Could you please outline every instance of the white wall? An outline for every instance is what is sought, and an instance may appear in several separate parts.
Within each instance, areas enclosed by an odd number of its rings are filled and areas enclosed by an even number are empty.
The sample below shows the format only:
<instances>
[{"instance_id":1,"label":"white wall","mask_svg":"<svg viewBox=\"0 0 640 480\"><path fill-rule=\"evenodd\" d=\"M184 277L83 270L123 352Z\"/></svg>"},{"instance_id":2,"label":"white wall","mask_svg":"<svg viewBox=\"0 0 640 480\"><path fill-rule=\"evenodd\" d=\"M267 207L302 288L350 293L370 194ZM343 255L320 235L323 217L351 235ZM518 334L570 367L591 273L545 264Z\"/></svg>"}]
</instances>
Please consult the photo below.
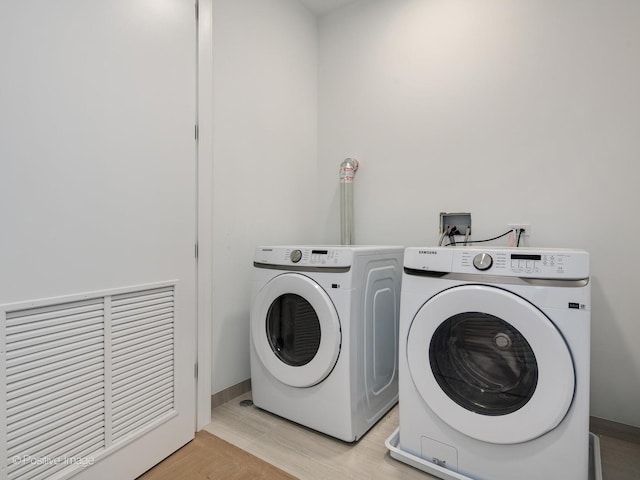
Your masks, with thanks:
<instances>
[{"instance_id":1,"label":"white wall","mask_svg":"<svg viewBox=\"0 0 640 480\"><path fill-rule=\"evenodd\" d=\"M338 189L335 180L336 165L350 155L362 160L355 184L356 242L431 246L437 242L439 212L472 211L473 237L479 240L505 231L507 223L530 222L533 235L527 243L538 246L585 248L592 254L592 415L640 427L640 323L635 298L638 282L634 266L640 226L633 216L640 199L637 185L640 175L640 3L635 0L596 1L509 0L371 0L332 13L320 19L319 140L320 241L335 242L338 238Z\"/></svg>"},{"instance_id":2,"label":"white wall","mask_svg":"<svg viewBox=\"0 0 640 480\"><path fill-rule=\"evenodd\" d=\"M317 147L317 29L315 17L296 0L213 0L213 30L214 180L213 315L212 394L250 378L249 355L249 312L253 250L259 244L313 243L314 239L314 218Z\"/></svg>"}]
</instances>

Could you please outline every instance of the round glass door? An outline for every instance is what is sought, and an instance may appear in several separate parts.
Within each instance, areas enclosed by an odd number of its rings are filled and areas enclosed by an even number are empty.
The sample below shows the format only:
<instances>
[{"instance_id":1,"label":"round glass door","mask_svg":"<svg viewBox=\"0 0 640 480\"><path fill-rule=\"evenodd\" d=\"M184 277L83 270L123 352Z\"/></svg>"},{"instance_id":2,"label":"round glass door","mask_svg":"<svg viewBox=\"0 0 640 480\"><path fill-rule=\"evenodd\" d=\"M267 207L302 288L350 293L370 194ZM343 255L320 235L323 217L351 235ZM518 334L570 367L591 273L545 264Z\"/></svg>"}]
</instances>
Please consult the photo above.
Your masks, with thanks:
<instances>
[{"instance_id":1,"label":"round glass door","mask_svg":"<svg viewBox=\"0 0 640 480\"><path fill-rule=\"evenodd\" d=\"M575 374L571 355L564 339L551 320L533 305L517 295L497 287L481 285L463 285L440 292L422 306L412 321L407 340L407 357L410 375L416 388L429 408L448 425L464 434L482 441L501 444L519 443L533 439L555 428L565 416L572 402L575 385Z\"/></svg>"},{"instance_id":2,"label":"round glass door","mask_svg":"<svg viewBox=\"0 0 640 480\"><path fill-rule=\"evenodd\" d=\"M340 323L333 303L323 288L307 276L296 273L286 273L273 278L256 295L251 311L251 336L254 349L266 369L281 382L294 387L309 387L321 382L332 370L338 358L341 341Z\"/></svg>"},{"instance_id":3,"label":"round glass door","mask_svg":"<svg viewBox=\"0 0 640 480\"><path fill-rule=\"evenodd\" d=\"M538 377L538 368L534 352L524 336L511 324L491 314L476 312L465 312L454 315L441 323L434 333L429 348L429 363L437 383L447 396L465 409L481 414L492 416L505 415L519 410L530 400L536 389Z\"/></svg>"},{"instance_id":4,"label":"round glass door","mask_svg":"<svg viewBox=\"0 0 640 480\"><path fill-rule=\"evenodd\" d=\"M316 355L320 346L321 334L320 319L309 302L299 295L288 293L280 296L273 301L267 314L266 323L266 334L272 350L279 359L288 365L295 367L300 367L309 363Z\"/></svg>"}]
</instances>

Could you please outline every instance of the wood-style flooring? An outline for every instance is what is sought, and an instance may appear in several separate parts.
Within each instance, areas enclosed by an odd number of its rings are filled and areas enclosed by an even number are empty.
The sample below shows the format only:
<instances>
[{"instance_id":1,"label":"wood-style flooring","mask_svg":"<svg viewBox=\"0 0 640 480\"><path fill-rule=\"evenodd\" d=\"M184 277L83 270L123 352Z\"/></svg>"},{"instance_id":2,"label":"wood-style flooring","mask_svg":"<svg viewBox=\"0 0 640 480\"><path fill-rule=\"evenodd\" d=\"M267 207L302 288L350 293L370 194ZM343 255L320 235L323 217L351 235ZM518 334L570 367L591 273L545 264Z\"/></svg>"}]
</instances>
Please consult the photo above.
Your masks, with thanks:
<instances>
[{"instance_id":1,"label":"wood-style flooring","mask_svg":"<svg viewBox=\"0 0 640 480\"><path fill-rule=\"evenodd\" d=\"M205 431L196 433L195 439L190 442L165 460L138 478L138 480L215 480L219 479L238 480L278 480L296 480L294 477L258 458Z\"/></svg>"},{"instance_id":2,"label":"wood-style flooring","mask_svg":"<svg viewBox=\"0 0 640 480\"><path fill-rule=\"evenodd\" d=\"M381 479L390 480L433 480L434 477L391 458L384 444L385 440L398 426L398 406L393 409L357 443L351 444L337 440L258 409L251 405L249 392L214 409L212 422L206 427L206 431L198 432L195 439L161 463L141 476L138 480L286 480L298 478L304 480L346 479L359 480ZM630 435L596 424L591 428L600 438L603 480L640 480L640 439L635 435Z\"/></svg>"},{"instance_id":3,"label":"wood-style flooring","mask_svg":"<svg viewBox=\"0 0 640 480\"><path fill-rule=\"evenodd\" d=\"M346 479L361 480L383 479L388 480L432 480L436 478L397 461L390 457L384 443L398 426L398 406L393 409L357 443L351 444L337 440L263 411L253 406L244 406L251 397L249 392L214 409L212 421L205 429L211 433L302 480ZM594 431L600 438L603 480L640 480L640 444L632 439L620 439ZM199 477L173 477L188 480ZM212 476L221 479L234 477Z\"/></svg>"}]
</instances>

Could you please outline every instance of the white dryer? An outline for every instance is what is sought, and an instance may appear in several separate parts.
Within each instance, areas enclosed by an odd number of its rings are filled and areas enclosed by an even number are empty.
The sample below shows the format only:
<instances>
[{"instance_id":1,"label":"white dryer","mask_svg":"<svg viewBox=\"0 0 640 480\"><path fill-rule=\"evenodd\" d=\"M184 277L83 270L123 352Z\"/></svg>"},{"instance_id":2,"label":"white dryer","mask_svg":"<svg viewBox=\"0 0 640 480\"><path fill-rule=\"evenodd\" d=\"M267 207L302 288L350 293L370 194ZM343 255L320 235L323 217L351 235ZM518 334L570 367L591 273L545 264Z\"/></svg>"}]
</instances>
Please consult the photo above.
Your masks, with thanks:
<instances>
[{"instance_id":1,"label":"white dryer","mask_svg":"<svg viewBox=\"0 0 640 480\"><path fill-rule=\"evenodd\" d=\"M582 250L450 248L410 248L405 251L400 328L400 407L399 450L438 468L424 470L446 479L502 480L538 480L542 479L587 480L589 469L590 287L589 282L589 255Z\"/></svg>"},{"instance_id":2,"label":"white dryer","mask_svg":"<svg viewBox=\"0 0 640 480\"><path fill-rule=\"evenodd\" d=\"M384 415L398 401L398 337L400 290L404 249L399 247L330 246L275 246L257 248L255 254L251 317L251 374L253 402L258 407L318 431L349 442L356 441Z\"/></svg>"}]
</instances>

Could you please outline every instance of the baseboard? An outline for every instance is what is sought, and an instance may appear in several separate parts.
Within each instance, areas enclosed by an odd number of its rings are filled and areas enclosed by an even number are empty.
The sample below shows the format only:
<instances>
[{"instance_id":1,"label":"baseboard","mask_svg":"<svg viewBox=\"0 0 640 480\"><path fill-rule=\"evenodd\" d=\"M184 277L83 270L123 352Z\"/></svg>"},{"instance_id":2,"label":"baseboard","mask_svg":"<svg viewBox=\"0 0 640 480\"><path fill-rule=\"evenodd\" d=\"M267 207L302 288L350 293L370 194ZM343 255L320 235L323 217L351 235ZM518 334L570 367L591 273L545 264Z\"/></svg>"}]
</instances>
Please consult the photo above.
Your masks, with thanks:
<instances>
[{"instance_id":1,"label":"baseboard","mask_svg":"<svg viewBox=\"0 0 640 480\"><path fill-rule=\"evenodd\" d=\"M225 389L211 396L211 408L213 409L243 394L251 390L251 381L252 380L248 379L244 381L232 386Z\"/></svg>"},{"instance_id":2,"label":"baseboard","mask_svg":"<svg viewBox=\"0 0 640 480\"><path fill-rule=\"evenodd\" d=\"M590 431L595 434L599 435L603 435L631 442L640 444L640 428L596 417L590 417Z\"/></svg>"}]
</instances>

